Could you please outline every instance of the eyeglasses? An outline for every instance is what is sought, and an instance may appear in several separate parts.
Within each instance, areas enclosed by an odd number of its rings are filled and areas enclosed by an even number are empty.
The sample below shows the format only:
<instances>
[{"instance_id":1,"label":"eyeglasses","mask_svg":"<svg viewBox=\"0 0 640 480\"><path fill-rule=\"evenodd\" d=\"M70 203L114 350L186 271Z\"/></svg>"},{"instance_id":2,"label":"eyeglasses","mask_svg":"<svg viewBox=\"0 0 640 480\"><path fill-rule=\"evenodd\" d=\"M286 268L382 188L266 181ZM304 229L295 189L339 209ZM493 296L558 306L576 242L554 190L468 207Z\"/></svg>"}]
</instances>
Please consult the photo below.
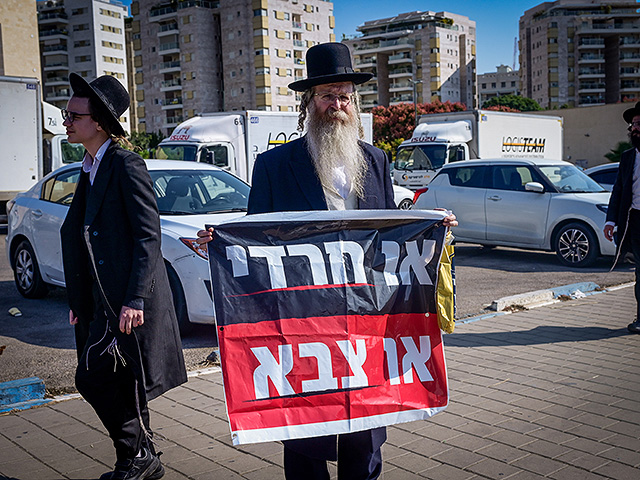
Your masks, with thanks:
<instances>
[{"instance_id":1,"label":"eyeglasses","mask_svg":"<svg viewBox=\"0 0 640 480\"><path fill-rule=\"evenodd\" d=\"M629 128L640 128L640 121L637 121L629 123Z\"/></svg>"},{"instance_id":2,"label":"eyeglasses","mask_svg":"<svg viewBox=\"0 0 640 480\"><path fill-rule=\"evenodd\" d=\"M334 103L337 99L341 105L346 106L350 104L352 100L352 94L339 94L339 95L328 93L315 93L314 96L318 96L322 102L329 103Z\"/></svg>"},{"instance_id":3,"label":"eyeglasses","mask_svg":"<svg viewBox=\"0 0 640 480\"><path fill-rule=\"evenodd\" d=\"M90 115L92 114L90 113L80 113L69 111L65 109L62 109L61 112L62 117L64 121L68 121L72 123L79 119L79 117Z\"/></svg>"}]
</instances>

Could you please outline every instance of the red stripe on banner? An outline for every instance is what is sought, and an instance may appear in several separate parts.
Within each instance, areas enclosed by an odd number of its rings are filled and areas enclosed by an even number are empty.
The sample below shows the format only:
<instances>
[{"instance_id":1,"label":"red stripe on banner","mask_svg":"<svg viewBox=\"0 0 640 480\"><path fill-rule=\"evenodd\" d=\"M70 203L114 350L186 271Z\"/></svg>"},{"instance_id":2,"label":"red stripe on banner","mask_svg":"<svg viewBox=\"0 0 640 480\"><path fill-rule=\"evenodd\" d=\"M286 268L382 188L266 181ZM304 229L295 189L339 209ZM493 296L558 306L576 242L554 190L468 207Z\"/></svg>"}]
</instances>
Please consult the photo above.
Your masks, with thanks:
<instances>
[{"instance_id":1,"label":"red stripe on banner","mask_svg":"<svg viewBox=\"0 0 640 480\"><path fill-rule=\"evenodd\" d=\"M354 315L308 318L294 318L250 324L228 325L218 329L227 407L232 431L254 430L378 416L410 410L445 407L448 402L448 390L442 338L435 314L396 314L392 315Z\"/></svg>"},{"instance_id":2,"label":"red stripe on banner","mask_svg":"<svg viewBox=\"0 0 640 480\"><path fill-rule=\"evenodd\" d=\"M232 295L228 295L224 298L230 298L251 296L261 294L274 292L293 291L314 290L318 290L336 288L342 288L347 287L351 288L356 287L362 287L366 286L370 287L374 287L376 286L371 284L357 283L352 284L337 284L315 285L306 285L294 287L290 287L278 289L272 289L260 291L244 294Z\"/></svg>"}]
</instances>

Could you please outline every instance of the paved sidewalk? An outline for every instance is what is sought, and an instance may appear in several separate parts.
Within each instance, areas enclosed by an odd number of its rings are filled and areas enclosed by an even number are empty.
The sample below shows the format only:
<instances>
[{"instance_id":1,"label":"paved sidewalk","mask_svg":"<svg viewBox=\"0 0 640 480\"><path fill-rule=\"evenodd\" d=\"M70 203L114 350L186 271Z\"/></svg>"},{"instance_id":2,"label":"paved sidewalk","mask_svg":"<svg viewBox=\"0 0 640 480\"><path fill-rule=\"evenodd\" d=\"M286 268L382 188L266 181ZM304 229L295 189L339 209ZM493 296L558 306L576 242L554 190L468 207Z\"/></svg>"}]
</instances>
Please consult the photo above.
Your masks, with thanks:
<instances>
[{"instance_id":1,"label":"paved sidewalk","mask_svg":"<svg viewBox=\"0 0 640 480\"><path fill-rule=\"evenodd\" d=\"M526 311L459 325L455 333L445 337L451 400L446 411L429 420L389 427L389 438L383 449L385 479L532 479L583 480L609 478L629 480L640 479L640 384L637 373L640 362L640 335L628 335L626 329L635 309L632 287ZM168 479L282 479L282 446L276 442L233 448L227 426L220 372L191 377L188 383L151 402L152 418ZM113 448L91 407L79 398L0 417L0 478L25 480L92 479L109 470L114 462Z\"/></svg>"}]
</instances>

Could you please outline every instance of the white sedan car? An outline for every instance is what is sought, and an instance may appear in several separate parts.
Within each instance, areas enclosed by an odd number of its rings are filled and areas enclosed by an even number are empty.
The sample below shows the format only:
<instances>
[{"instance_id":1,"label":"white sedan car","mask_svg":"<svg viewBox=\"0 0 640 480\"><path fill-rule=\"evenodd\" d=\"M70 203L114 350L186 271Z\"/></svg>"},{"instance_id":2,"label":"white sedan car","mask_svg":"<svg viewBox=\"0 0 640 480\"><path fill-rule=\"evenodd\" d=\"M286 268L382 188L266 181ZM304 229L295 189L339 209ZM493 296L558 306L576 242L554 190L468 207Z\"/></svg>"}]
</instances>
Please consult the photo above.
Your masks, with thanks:
<instances>
[{"instance_id":1,"label":"white sedan car","mask_svg":"<svg viewBox=\"0 0 640 480\"><path fill-rule=\"evenodd\" d=\"M404 210L412 209L414 196L415 195L413 191L407 188L394 184L393 186L394 200L399 209Z\"/></svg>"},{"instance_id":2,"label":"white sedan car","mask_svg":"<svg viewBox=\"0 0 640 480\"><path fill-rule=\"evenodd\" d=\"M603 232L610 193L570 163L550 160L502 159L460 161L445 165L426 188L420 190L413 209L448 208L456 214L459 224L454 233L457 241L483 244L555 251L560 261L567 266L586 267L593 263L599 255L615 255L615 244L605 239Z\"/></svg>"},{"instance_id":3,"label":"white sedan car","mask_svg":"<svg viewBox=\"0 0 640 480\"><path fill-rule=\"evenodd\" d=\"M208 164L176 161L148 160L147 163L160 213L162 237L162 251L167 269L181 332L187 334L194 323L214 324L209 266L206 251L195 244L196 232L206 224L214 224L244 215L246 211L250 187L244 182L228 172ZM77 163L62 167L46 176L29 190L18 195L8 203L8 233L6 237L6 250L18 291L27 298L37 298L45 296L51 286L65 286L61 252L60 229L72 199L82 166Z\"/></svg>"}]
</instances>

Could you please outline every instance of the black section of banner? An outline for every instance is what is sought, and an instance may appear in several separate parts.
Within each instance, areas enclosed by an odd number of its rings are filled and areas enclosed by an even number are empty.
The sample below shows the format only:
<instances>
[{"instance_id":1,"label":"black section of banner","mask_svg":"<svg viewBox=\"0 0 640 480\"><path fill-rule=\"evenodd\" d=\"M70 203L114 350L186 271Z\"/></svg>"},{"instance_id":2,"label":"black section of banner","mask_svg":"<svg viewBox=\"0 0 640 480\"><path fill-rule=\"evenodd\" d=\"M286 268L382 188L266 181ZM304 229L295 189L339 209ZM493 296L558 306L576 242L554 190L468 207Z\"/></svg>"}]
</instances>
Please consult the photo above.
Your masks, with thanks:
<instances>
[{"instance_id":1,"label":"black section of banner","mask_svg":"<svg viewBox=\"0 0 640 480\"><path fill-rule=\"evenodd\" d=\"M209 253L217 326L295 318L401 313L435 313L435 284L445 231L441 221L400 218L374 220L308 221L301 222L289 221L279 224L256 222L236 223L215 226L214 240L209 244ZM410 269L411 284L403 285L400 276L396 275L400 285L388 285L384 274L386 257L382 252L382 241L399 244L399 259L396 266L396 272L407 255L406 242L416 242L420 251L425 240L435 240L435 252L425 267L432 285L421 285ZM249 247L312 245L319 252L324 263L323 268L328 279L325 285L315 284L310 263L307 257L299 255L287 255L280 257L286 283L274 288L267 259L249 254ZM326 244L339 241L357 243L363 250L366 282L358 282L351 259L345 259L347 285L338 285L333 281L332 268ZM246 253L248 274L234 277L232 263L227 257L228 246L240 246Z\"/></svg>"}]
</instances>

